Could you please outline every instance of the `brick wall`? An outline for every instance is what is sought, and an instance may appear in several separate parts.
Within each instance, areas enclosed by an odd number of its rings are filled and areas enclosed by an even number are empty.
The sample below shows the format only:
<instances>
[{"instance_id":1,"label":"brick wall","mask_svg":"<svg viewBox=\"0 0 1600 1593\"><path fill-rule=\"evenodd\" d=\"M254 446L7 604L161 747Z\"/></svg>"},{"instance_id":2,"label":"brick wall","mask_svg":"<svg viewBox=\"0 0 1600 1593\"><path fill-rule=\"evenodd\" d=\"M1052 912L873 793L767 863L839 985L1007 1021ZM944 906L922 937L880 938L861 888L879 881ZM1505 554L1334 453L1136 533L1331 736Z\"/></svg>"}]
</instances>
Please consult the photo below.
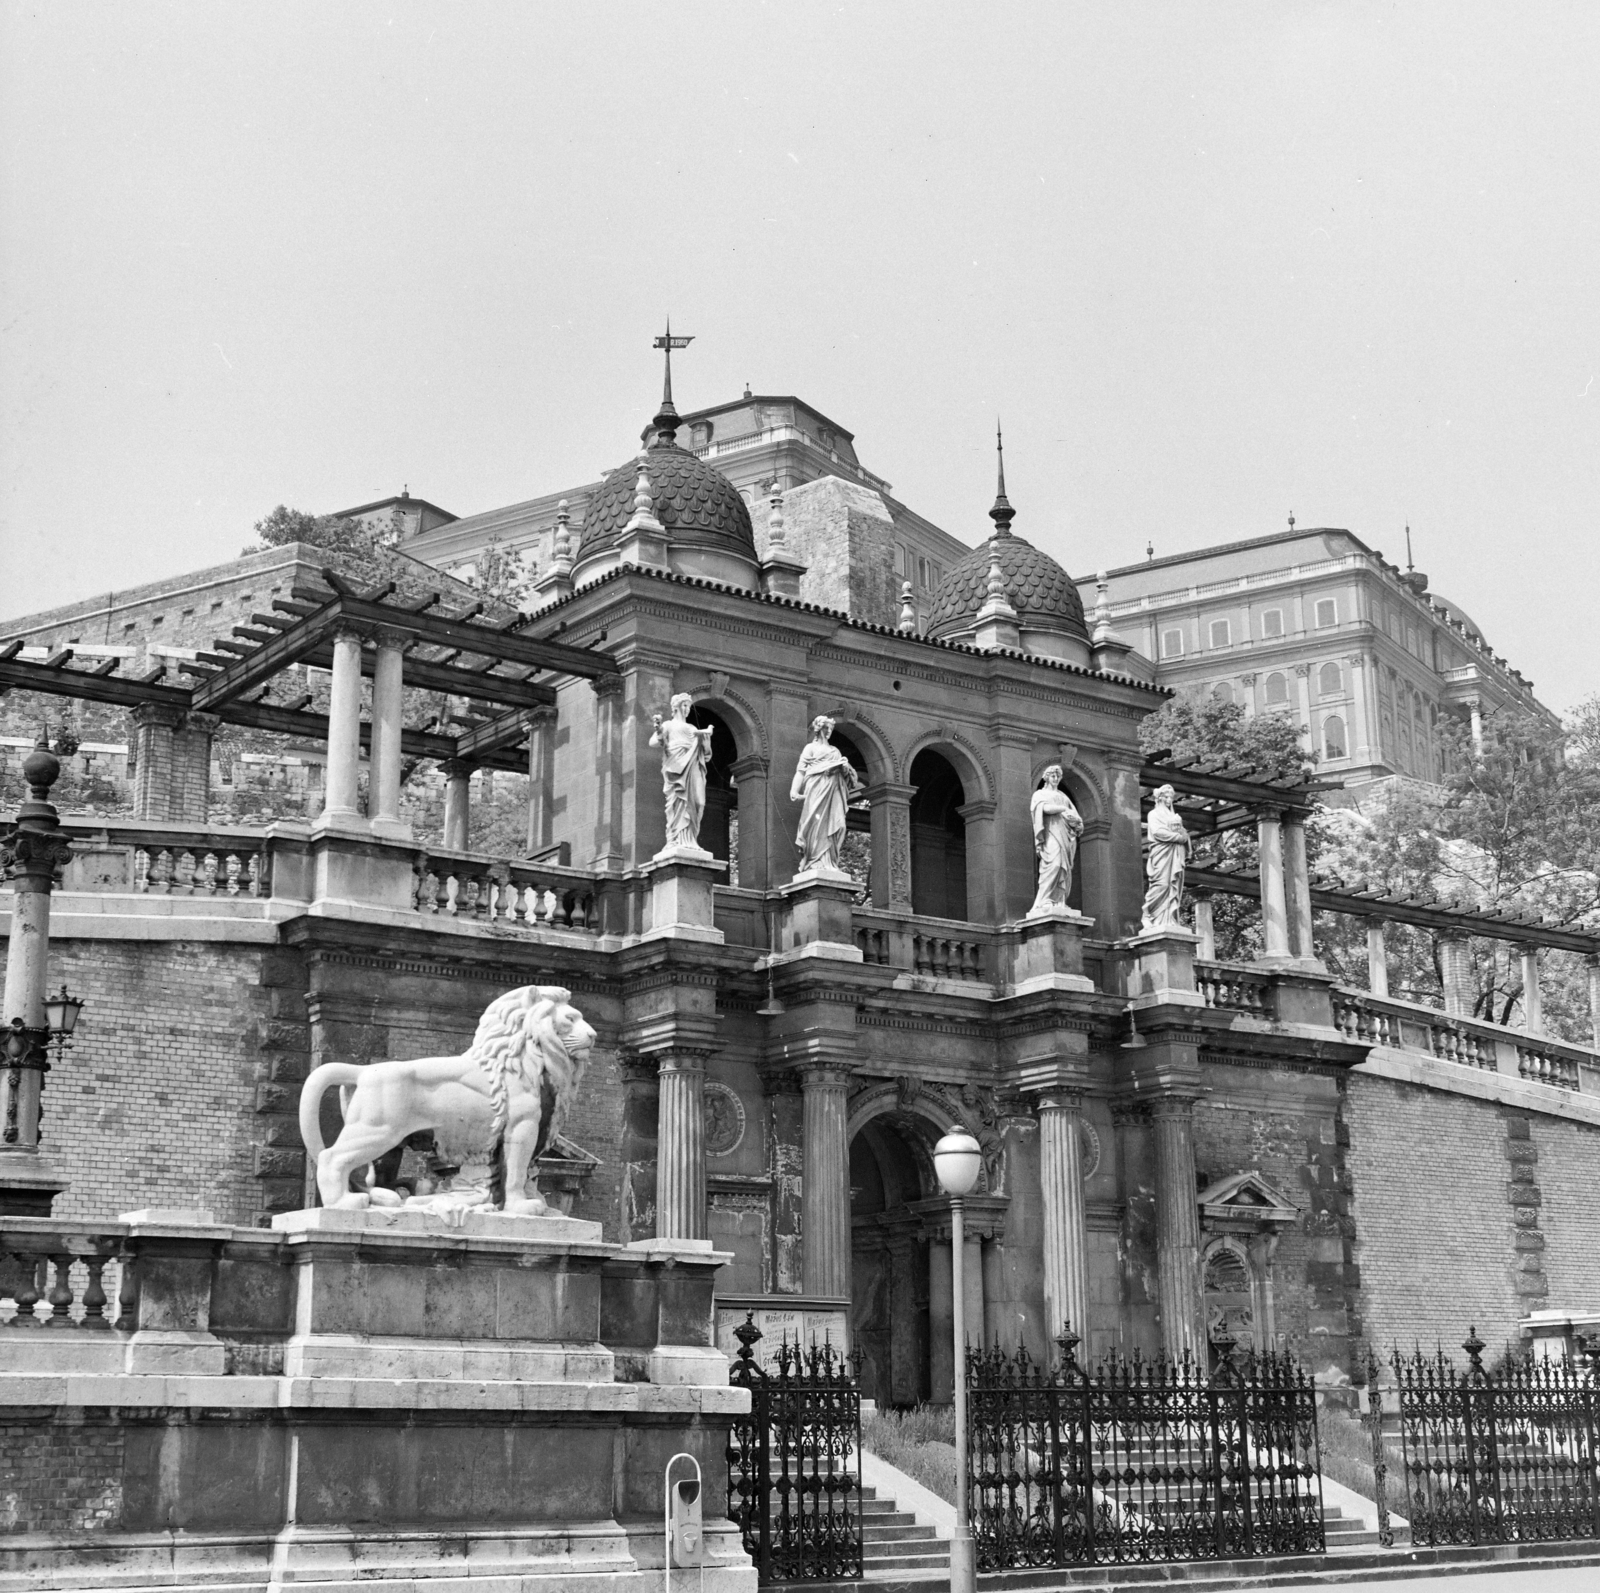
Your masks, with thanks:
<instances>
[{"instance_id":1,"label":"brick wall","mask_svg":"<svg viewBox=\"0 0 1600 1593\"><path fill-rule=\"evenodd\" d=\"M1530 1133L1538 1152L1537 1173L1542 1202L1540 1225L1546 1240L1542 1266L1548 1283L1548 1297L1537 1303L1552 1309L1600 1310L1600 1129L1546 1117L1534 1117Z\"/></svg>"},{"instance_id":2,"label":"brick wall","mask_svg":"<svg viewBox=\"0 0 1600 1593\"><path fill-rule=\"evenodd\" d=\"M256 1108L260 1075L275 1057L290 1057L289 1072L303 1071L303 1057L288 1045L264 1052L263 1041L272 1037L273 991L262 983L264 947L190 942L84 941L54 939L51 979L65 982L87 1001L73 1047L46 1077L44 1143L72 1185L55 1203L58 1216L101 1219L150 1205L207 1206L222 1221L251 1224L266 1198L257 1165L260 1146L284 1114L263 1117Z\"/></svg>"},{"instance_id":3,"label":"brick wall","mask_svg":"<svg viewBox=\"0 0 1600 1593\"><path fill-rule=\"evenodd\" d=\"M1364 1324L1369 1341L1383 1355L1394 1345L1458 1345L1473 1324L1491 1346L1515 1336L1517 1320L1526 1312L1515 1287L1515 1227L1508 1192L1510 1169L1508 1122L1495 1104L1354 1073L1349 1080L1346 1113ZM1533 1132L1542 1137L1547 1120L1539 1117Z\"/></svg>"},{"instance_id":4,"label":"brick wall","mask_svg":"<svg viewBox=\"0 0 1600 1593\"><path fill-rule=\"evenodd\" d=\"M81 1419L68 1423L11 1420L0 1423L0 1534L91 1532L119 1524L123 1504L124 1429L119 1422L105 1420L103 1411L86 1421Z\"/></svg>"}]
</instances>

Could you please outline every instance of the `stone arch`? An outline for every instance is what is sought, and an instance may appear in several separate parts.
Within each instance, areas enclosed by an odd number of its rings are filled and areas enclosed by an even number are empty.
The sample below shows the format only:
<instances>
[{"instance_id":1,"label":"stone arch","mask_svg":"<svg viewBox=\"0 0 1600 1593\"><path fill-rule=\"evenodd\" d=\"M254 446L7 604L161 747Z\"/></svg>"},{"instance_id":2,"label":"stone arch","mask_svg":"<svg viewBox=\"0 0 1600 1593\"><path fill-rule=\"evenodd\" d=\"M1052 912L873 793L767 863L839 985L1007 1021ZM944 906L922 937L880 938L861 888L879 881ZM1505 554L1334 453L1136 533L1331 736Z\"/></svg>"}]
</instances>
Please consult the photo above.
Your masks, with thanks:
<instances>
[{"instance_id":1,"label":"stone arch","mask_svg":"<svg viewBox=\"0 0 1600 1593\"><path fill-rule=\"evenodd\" d=\"M836 706L813 709L812 719L820 712L835 720L836 729L845 732L849 739L861 752L867 763L869 783L899 782L901 766L896 757L892 741L881 725L853 705L840 702Z\"/></svg>"},{"instance_id":2,"label":"stone arch","mask_svg":"<svg viewBox=\"0 0 1600 1593\"><path fill-rule=\"evenodd\" d=\"M1087 825L1108 818L1111 810L1109 794L1101 777L1080 756L1064 769L1062 782ZM1061 762L1060 756L1051 754L1036 757L1030 776L1029 794L1038 788L1046 769Z\"/></svg>"},{"instance_id":3,"label":"stone arch","mask_svg":"<svg viewBox=\"0 0 1600 1593\"><path fill-rule=\"evenodd\" d=\"M878 1117L898 1113L923 1118L935 1131L935 1139L958 1128L966 1129L968 1124L935 1096L921 1090L909 1096L898 1082L890 1081L868 1087L850 1099L846 1141L852 1140L861 1129Z\"/></svg>"},{"instance_id":4,"label":"stone arch","mask_svg":"<svg viewBox=\"0 0 1600 1593\"><path fill-rule=\"evenodd\" d=\"M988 762L982 752L964 735L948 726L935 726L918 735L902 752L901 767L908 771L916 756L925 751L937 751L951 763L962 782L967 802L996 800L995 785Z\"/></svg>"},{"instance_id":5,"label":"stone arch","mask_svg":"<svg viewBox=\"0 0 1600 1593\"><path fill-rule=\"evenodd\" d=\"M715 712L725 721L737 744L740 758L755 754L765 758L770 757L770 747L765 724L759 712L745 697L725 685L718 689L719 682L713 681L706 690L692 692L696 706L703 706Z\"/></svg>"}]
</instances>

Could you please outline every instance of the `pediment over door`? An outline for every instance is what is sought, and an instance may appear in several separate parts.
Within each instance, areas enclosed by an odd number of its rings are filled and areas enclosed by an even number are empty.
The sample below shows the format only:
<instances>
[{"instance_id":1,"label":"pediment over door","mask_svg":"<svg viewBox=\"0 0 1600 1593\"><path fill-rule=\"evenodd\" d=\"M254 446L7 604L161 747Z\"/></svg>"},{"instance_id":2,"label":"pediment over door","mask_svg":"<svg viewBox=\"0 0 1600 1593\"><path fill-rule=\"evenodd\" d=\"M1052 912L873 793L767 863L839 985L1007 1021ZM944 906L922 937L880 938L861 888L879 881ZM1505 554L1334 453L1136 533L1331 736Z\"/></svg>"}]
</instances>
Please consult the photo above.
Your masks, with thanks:
<instances>
[{"instance_id":1,"label":"pediment over door","mask_svg":"<svg viewBox=\"0 0 1600 1593\"><path fill-rule=\"evenodd\" d=\"M1209 1229L1249 1233L1274 1232L1293 1224L1299 1219L1299 1209L1289 1197L1270 1183L1255 1169L1229 1175L1211 1184L1198 1195L1203 1226Z\"/></svg>"}]
</instances>

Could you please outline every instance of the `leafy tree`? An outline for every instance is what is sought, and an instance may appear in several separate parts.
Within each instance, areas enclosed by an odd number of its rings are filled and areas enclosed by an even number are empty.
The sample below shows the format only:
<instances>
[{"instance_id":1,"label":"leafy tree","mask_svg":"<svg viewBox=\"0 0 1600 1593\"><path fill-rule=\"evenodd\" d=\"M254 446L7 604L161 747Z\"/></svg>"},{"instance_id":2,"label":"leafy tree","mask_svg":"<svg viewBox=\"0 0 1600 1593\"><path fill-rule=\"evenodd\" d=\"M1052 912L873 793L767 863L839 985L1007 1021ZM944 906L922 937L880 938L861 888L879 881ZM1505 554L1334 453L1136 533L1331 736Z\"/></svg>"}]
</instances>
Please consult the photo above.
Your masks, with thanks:
<instances>
[{"instance_id":1,"label":"leafy tree","mask_svg":"<svg viewBox=\"0 0 1600 1593\"><path fill-rule=\"evenodd\" d=\"M380 534L362 522L331 515L313 515L279 504L253 527L258 542L241 549L241 556L296 542L323 548L335 553L368 554L381 539Z\"/></svg>"},{"instance_id":2,"label":"leafy tree","mask_svg":"<svg viewBox=\"0 0 1600 1593\"><path fill-rule=\"evenodd\" d=\"M470 584L494 598L516 607L521 607L537 571L534 563L519 551L505 546L498 536L490 536L476 560L474 574L465 578Z\"/></svg>"}]
</instances>

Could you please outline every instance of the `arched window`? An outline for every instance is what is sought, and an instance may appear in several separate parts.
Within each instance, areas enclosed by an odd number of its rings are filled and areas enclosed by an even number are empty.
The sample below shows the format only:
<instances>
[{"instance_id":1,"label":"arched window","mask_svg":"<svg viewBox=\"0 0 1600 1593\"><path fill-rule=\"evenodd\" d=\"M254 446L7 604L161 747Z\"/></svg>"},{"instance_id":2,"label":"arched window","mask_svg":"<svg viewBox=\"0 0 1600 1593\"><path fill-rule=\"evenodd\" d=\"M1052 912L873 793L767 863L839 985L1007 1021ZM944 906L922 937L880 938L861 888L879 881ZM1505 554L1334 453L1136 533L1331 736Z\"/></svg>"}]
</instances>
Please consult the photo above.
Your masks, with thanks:
<instances>
[{"instance_id":1,"label":"arched window","mask_svg":"<svg viewBox=\"0 0 1600 1593\"><path fill-rule=\"evenodd\" d=\"M965 825L960 810L967 798L955 768L938 752L927 748L914 758L909 773L916 790L910 802L912 896L914 913L953 919L967 918Z\"/></svg>"},{"instance_id":2,"label":"arched window","mask_svg":"<svg viewBox=\"0 0 1600 1593\"><path fill-rule=\"evenodd\" d=\"M1323 730L1324 756L1331 759L1348 757L1344 720L1338 715L1331 715L1324 721Z\"/></svg>"},{"instance_id":3,"label":"arched window","mask_svg":"<svg viewBox=\"0 0 1600 1593\"><path fill-rule=\"evenodd\" d=\"M1319 673L1319 693L1323 696L1337 695L1343 690L1342 673L1338 664L1333 662L1328 662L1321 666Z\"/></svg>"},{"instance_id":4,"label":"arched window","mask_svg":"<svg viewBox=\"0 0 1600 1593\"><path fill-rule=\"evenodd\" d=\"M1288 703L1288 687L1287 678L1282 672L1273 672L1267 676L1265 684L1265 700L1270 705Z\"/></svg>"},{"instance_id":5,"label":"arched window","mask_svg":"<svg viewBox=\"0 0 1600 1593\"><path fill-rule=\"evenodd\" d=\"M1235 699L1232 685L1226 681L1216 683L1211 694L1214 700L1221 703L1233 703Z\"/></svg>"}]
</instances>

